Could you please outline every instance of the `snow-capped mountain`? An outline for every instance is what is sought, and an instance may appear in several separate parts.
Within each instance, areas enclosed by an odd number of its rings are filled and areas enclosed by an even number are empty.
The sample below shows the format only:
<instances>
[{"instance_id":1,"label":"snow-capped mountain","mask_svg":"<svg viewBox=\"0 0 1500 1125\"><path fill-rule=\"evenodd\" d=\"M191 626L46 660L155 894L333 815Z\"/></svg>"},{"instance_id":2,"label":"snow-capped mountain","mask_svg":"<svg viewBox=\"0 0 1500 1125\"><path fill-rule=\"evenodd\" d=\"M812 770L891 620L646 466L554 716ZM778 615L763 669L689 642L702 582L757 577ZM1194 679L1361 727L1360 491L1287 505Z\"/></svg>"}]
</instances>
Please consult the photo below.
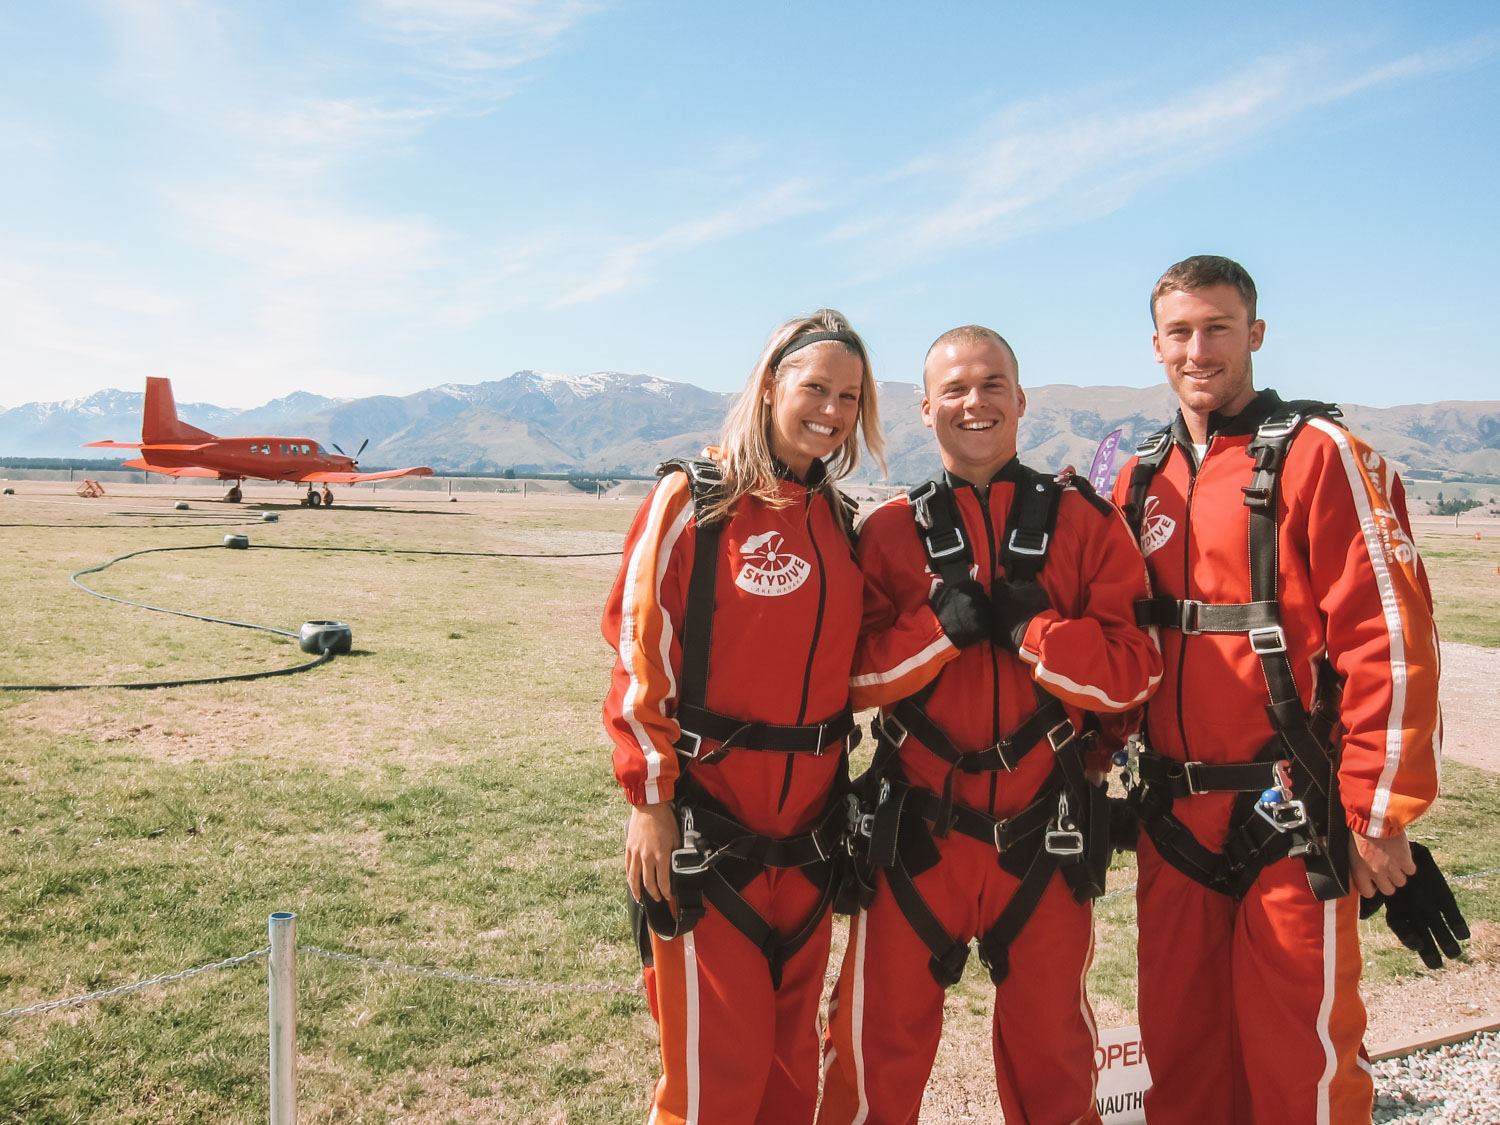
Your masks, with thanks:
<instances>
[{"instance_id":1,"label":"snow-capped mountain","mask_svg":"<svg viewBox=\"0 0 1500 1125\"><path fill-rule=\"evenodd\" d=\"M645 474L666 457L694 454L716 437L733 395L641 374L606 372L572 376L526 370L479 384L442 384L410 395L336 399L300 391L251 410L231 410L204 403L178 403L184 421L222 436L304 436L351 451L369 437L361 467L421 463L442 471L517 471ZM1088 466L1097 443L1116 426L1125 428L1125 449L1170 418L1176 406L1166 386L1140 388L1052 386L1027 387L1028 409L1019 434L1023 459L1038 467ZM1345 420L1391 458L1411 466L1500 476L1500 402L1449 403L1381 409L1347 405ZM142 393L111 390L68 402L33 403L0 412L0 456L82 458L98 452L80 449L87 442L108 438L129 442L139 435ZM937 460L930 433L919 420L920 387L904 383L878 385L891 480L916 481L936 471ZM866 462L861 479L878 475Z\"/></svg>"}]
</instances>

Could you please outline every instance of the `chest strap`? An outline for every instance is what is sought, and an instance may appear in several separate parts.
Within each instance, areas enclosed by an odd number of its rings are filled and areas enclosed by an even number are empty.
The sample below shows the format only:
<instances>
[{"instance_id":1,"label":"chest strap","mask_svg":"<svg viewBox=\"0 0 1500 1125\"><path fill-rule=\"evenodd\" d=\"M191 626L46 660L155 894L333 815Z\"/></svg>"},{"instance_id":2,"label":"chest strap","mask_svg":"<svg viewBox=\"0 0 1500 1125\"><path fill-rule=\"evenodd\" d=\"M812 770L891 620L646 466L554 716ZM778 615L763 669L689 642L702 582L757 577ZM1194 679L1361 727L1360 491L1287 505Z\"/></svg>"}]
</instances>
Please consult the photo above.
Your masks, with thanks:
<instances>
[{"instance_id":1,"label":"chest strap","mask_svg":"<svg viewBox=\"0 0 1500 1125\"><path fill-rule=\"evenodd\" d=\"M704 764L711 764L721 759L732 749L812 755L816 757L831 751L838 751L858 745L860 731L852 711L846 709L823 723L806 725L782 725L747 721L717 713L692 704L681 703L675 715L682 732L675 745L679 752ZM707 753L700 752L704 740L716 742L719 746Z\"/></svg>"}]
</instances>

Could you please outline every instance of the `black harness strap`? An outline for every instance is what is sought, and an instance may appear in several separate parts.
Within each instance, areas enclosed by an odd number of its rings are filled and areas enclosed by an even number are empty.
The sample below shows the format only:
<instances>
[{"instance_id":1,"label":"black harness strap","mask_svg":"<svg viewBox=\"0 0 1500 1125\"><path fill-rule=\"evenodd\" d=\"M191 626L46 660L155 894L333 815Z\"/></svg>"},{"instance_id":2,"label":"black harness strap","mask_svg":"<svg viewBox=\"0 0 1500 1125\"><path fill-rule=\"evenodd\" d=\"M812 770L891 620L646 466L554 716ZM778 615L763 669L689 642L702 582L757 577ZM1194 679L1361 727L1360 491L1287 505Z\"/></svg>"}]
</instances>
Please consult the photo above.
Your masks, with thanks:
<instances>
[{"instance_id":1,"label":"black harness strap","mask_svg":"<svg viewBox=\"0 0 1500 1125\"><path fill-rule=\"evenodd\" d=\"M1306 859L1310 887L1320 900L1347 894L1347 828L1338 799L1337 760L1330 747L1337 720L1338 689L1329 673L1319 685L1316 717L1303 706L1288 653L1279 600L1279 475L1293 439L1309 417L1340 418L1342 413L1333 404L1304 400L1284 404L1260 425L1245 452L1255 460L1251 484L1242 488L1248 513L1248 547L1251 599L1248 603L1218 604L1158 597L1136 603L1137 623L1178 629L1186 634L1243 633L1260 661L1268 699L1266 711L1276 735L1262 750L1255 765L1226 766L1192 762L1161 766L1145 754L1141 760L1143 799L1138 801L1144 823L1164 859L1204 884L1242 898L1261 868L1289 854ZM1171 800L1210 791L1239 791L1223 856L1202 846L1170 812ZM1174 440L1170 428L1152 435L1140 446L1124 512L1138 537L1151 480L1169 455ZM1285 784L1276 767L1284 749L1291 753L1290 792L1308 810L1310 826L1277 823L1257 810L1254 778L1272 778L1262 789L1278 788Z\"/></svg>"},{"instance_id":2,"label":"black harness strap","mask_svg":"<svg viewBox=\"0 0 1500 1125\"><path fill-rule=\"evenodd\" d=\"M671 890L678 903L675 917L666 901L646 897L640 904L652 929L665 938L676 938L692 930L706 913L705 903L711 904L767 958L773 987L780 987L784 965L813 937L837 894L834 859L842 847L847 829L847 810L842 800L832 801L818 824L810 832L776 839L755 834L731 816L723 806L694 785L678 804L684 846L672 854ZM741 890L766 868L800 869L821 892L818 904L794 933L783 937L742 897Z\"/></svg>"},{"instance_id":3,"label":"black harness strap","mask_svg":"<svg viewBox=\"0 0 1500 1125\"><path fill-rule=\"evenodd\" d=\"M965 753L927 713L924 706L935 685L930 685L876 721L877 751L869 776L879 781L880 796L865 825L871 865L883 868L895 902L930 952L930 972L945 989L960 980L970 946L950 936L925 902L912 880L940 859L934 841L956 831L996 848L998 863L1021 882L995 923L977 940L981 959L997 986L1008 974L1008 948L1034 911L1053 874L1061 868L1082 900L1099 893L1088 876L1072 874L1086 866L1082 840L1096 835L1107 861L1107 832L1080 833L1070 814L1065 824L1060 813L1069 793L1081 803L1077 817L1085 820L1095 803L1083 770L1083 743L1061 702L1036 686L1037 708L1015 730L989 747ZM1008 581L1034 581L1045 567L1064 483L1023 467L1017 481L999 561ZM974 547L966 540L954 491L946 480L933 480L907 493L930 570L946 584L970 579ZM1054 768L1026 808L1011 818L997 818L953 801L955 774L1013 771L1025 755L1045 741L1054 753ZM949 766L941 795L907 784L893 771L896 754L909 733Z\"/></svg>"},{"instance_id":4,"label":"black harness strap","mask_svg":"<svg viewBox=\"0 0 1500 1125\"><path fill-rule=\"evenodd\" d=\"M749 721L711 711L705 706L709 669L721 541L726 519L697 522L694 558L690 574L682 632L682 652L676 717L681 731L676 747L681 754L711 764L735 748L786 753L808 753L816 756L838 747L858 729L851 711L846 710L819 724L780 725ZM724 479L719 463L706 459L673 459L658 465L658 475L680 470L687 475L695 514L720 495ZM837 492L829 500L837 521L848 530L850 519L849 501ZM715 751L699 755L704 739L720 743Z\"/></svg>"},{"instance_id":5,"label":"black harness strap","mask_svg":"<svg viewBox=\"0 0 1500 1125\"><path fill-rule=\"evenodd\" d=\"M811 832L784 838L761 837L744 827L692 780L691 773L684 769L676 801L684 845L673 854L672 889L679 905L675 918L666 902L646 897L640 905L652 930L669 939L693 930L711 904L766 956L774 986L779 988L785 963L812 938L838 891L839 866L832 860L844 847L849 824L847 765L840 766L840 778L818 825ZM818 724L782 725L750 721L712 711L705 706L724 519L698 520L684 616L677 719L681 732L675 747L685 760L709 766L734 749L819 756L832 750L843 756L858 739L858 726L850 709ZM739 893L765 868L799 868L821 892L818 906L792 935L782 937ZM705 459L673 459L658 466L658 475L680 470L686 474L696 515L721 494L723 479L718 463ZM851 503L835 490L829 499L836 520L852 535ZM719 743L711 752L701 753L704 740Z\"/></svg>"}]
</instances>

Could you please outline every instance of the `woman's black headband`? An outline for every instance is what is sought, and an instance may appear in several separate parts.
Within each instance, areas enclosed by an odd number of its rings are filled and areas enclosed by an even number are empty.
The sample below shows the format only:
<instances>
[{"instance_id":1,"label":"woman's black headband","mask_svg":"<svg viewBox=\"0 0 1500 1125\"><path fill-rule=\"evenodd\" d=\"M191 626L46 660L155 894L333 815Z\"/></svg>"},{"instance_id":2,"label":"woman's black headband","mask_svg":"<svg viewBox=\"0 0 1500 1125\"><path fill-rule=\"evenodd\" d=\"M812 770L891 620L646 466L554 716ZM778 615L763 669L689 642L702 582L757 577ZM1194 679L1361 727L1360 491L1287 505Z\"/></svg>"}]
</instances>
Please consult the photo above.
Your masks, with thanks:
<instances>
[{"instance_id":1,"label":"woman's black headband","mask_svg":"<svg viewBox=\"0 0 1500 1125\"><path fill-rule=\"evenodd\" d=\"M778 368L788 356L805 347L819 342L832 341L840 342L858 355L861 351L858 341L851 333L844 331L817 331L798 337L782 351L772 366L773 371Z\"/></svg>"}]
</instances>

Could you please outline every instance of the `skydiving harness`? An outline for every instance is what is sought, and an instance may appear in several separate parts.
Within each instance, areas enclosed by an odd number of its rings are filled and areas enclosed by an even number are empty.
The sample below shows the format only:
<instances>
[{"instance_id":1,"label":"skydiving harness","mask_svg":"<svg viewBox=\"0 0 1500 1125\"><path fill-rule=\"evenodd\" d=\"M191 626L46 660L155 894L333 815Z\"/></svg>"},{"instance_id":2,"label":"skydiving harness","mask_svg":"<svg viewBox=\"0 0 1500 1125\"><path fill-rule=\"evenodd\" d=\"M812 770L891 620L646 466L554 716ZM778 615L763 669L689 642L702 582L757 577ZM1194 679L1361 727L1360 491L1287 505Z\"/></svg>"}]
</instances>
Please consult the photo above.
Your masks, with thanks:
<instances>
[{"instance_id":1,"label":"skydiving harness","mask_svg":"<svg viewBox=\"0 0 1500 1125\"><path fill-rule=\"evenodd\" d=\"M639 905L650 928L667 939L692 931L711 904L767 957L773 986L779 987L785 963L813 937L835 896L851 814L846 756L859 739L859 729L849 708L820 724L782 725L747 720L715 712L705 707L721 538L727 519L697 522L694 556L683 617L681 665L676 719L682 731L675 745L682 767L675 803L682 843L671 855L671 889L677 900L676 918L666 901L644 896ZM694 781L689 764L713 765L734 749L818 756L832 752L841 756L840 778L826 809L810 832L775 839L751 832ZM766 868L799 868L822 893L820 903L791 936L781 936L739 893ZM672 459L658 466L658 475L680 470L687 475L693 507L699 513L720 494L723 480L719 463L705 459ZM829 499L842 526L852 534L854 504L835 490ZM650 953L639 923L635 929L645 957ZM717 742L719 747L704 753L703 742Z\"/></svg>"},{"instance_id":2,"label":"skydiving harness","mask_svg":"<svg viewBox=\"0 0 1500 1125\"><path fill-rule=\"evenodd\" d=\"M878 749L869 771L855 783L867 792L873 811L864 816L850 844L864 851L869 868L883 868L895 902L931 954L929 970L945 989L961 979L970 945L952 939L915 888L914 877L940 861L935 841L955 831L995 848L998 864L1021 883L995 923L978 940L979 956L996 985L1009 973L1008 949L1036 908L1054 872L1061 869L1079 902L1101 894L1109 856L1105 821L1107 810L1103 789L1087 784L1082 753L1096 732L1075 728L1060 701L1035 685L1037 710L995 745L964 753L925 709L936 683L903 700L873 724ZM1021 466L1000 558L1007 580L1034 581L1046 563L1066 478L1054 478ZM946 584L969 579L975 552L965 538L953 488L944 480L932 480L907 493L930 570ZM1032 749L1044 743L1053 751L1054 767L1029 804L1016 815L1000 819L953 800L955 774L1011 772ZM941 794L906 783L895 766L896 754L909 735L950 766ZM841 901L840 908L868 905L874 887L867 880L862 902Z\"/></svg>"},{"instance_id":3,"label":"skydiving harness","mask_svg":"<svg viewBox=\"0 0 1500 1125\"><path fill-rule=\"evenodd\" d=\"M1242 633L1260 661L1269 700L1266 710L1275 733L1250 763L1182 762L1143 750L1138 759L1139 785L1124 775L1142 824L1162 858L1184 874L1219 893L1242 899L1264 868L1288 856L1304 859L1310 888L1320 901L1341 897L1348 892L1347 828L1339 796L1336 752L1342 683L1325 660L1311 710L1303 707L1287 649L1278 592L1278 531L1279 481L1287 451L1300 428L1312 417L1341 418L1338 406L1312 400L1279 403L1257 429L1245 452L1254 459L1254 477L1242 490L1249 517L1250 602L1218 604L1160 596L1136 602L1136 623L1180 630L1183 634ZM1223 853L1206 848L1172 812L1173 801L1211 792L1236 792ZM1148 437L1139 447L1123 513L1139 538L1146 499L1152 480L1170 454L1175 440L1170 426Z\"/></svg>"}]
</instances>

